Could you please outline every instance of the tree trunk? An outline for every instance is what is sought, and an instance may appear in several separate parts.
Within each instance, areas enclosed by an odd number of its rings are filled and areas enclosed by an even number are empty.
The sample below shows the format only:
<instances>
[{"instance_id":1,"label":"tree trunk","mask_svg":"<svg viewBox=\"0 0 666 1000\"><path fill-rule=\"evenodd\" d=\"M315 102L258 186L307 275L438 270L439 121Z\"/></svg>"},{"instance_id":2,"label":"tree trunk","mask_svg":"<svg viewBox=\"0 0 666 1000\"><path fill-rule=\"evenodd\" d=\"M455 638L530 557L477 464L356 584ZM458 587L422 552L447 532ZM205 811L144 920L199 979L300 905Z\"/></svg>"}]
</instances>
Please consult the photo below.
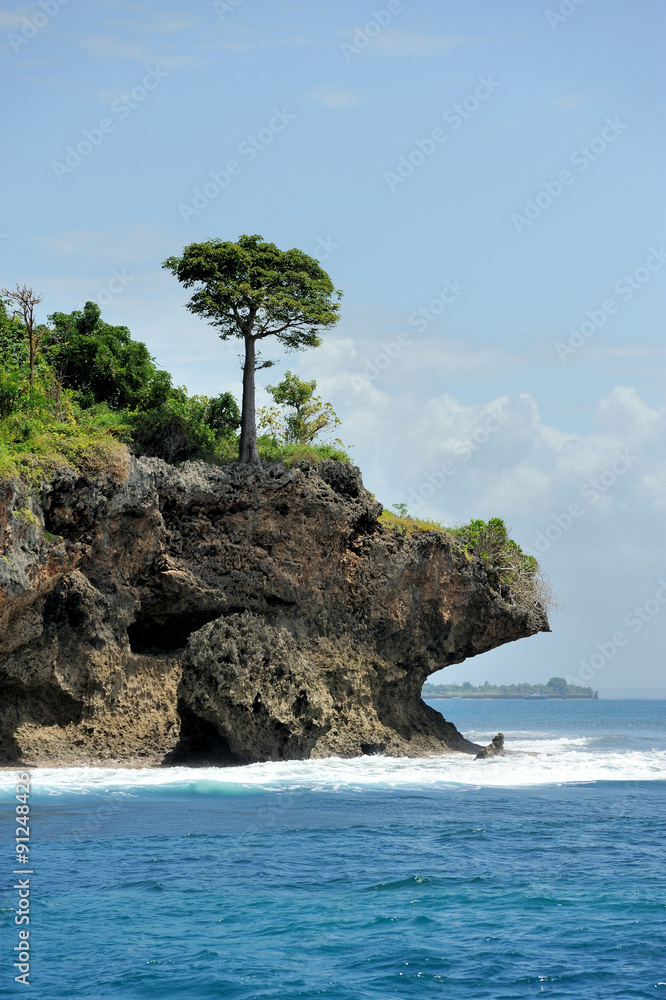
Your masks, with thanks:
<instances>
[{"instance_id":1,"label":"tree trunk","mask_svg":"<svg viewBox=\"0 0 666 1000\"><path fill-rule=\"evenodd\" d=\"M30 389L32 392L34 385L34 377L35 355L34 337L33 332L29 329L29 366L30 370L29 379Z\"/></svg>"},{"instance_id":2,"label":"tree trunk","mask_svg":"<svg viewBox=\"0 0 666 1000\"><path fill-rule=\"evenodd\" d=\"M243 388L239 458L240 463L258 464L260 460L257 449L256 438L255 385L255 373L256 355L254 338L245 336L245 358L243 370Z\"/></svg>"}]
</instances>

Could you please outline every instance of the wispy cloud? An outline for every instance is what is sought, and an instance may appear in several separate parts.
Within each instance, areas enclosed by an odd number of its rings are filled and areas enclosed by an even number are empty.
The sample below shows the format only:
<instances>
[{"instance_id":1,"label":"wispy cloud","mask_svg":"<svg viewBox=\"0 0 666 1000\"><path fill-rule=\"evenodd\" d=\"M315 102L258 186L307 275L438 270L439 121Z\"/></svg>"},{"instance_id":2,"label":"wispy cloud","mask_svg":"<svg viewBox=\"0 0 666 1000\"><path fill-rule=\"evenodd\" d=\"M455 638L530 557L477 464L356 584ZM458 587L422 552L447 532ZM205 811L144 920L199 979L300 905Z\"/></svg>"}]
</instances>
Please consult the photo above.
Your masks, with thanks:
<instances>
[{"instance_id":1,"label":"wispy cloud","mask_svg":"<svg viewBox=\"0 0 666 1000\"><path fill-rule=\"evenodd\" d=\"M16 30L22 26L23 19L32 11L27 5L22 5L13 10L10 10L0 7L0 31L12 31Z\"/></svg>"},{"instance_id":2,"label":"wispy cloud","mask_svg":"<svg viewBox=\"0 0 666 1000\"><path fill-rule=\"evenodd\" d=\"M357 106L367 102L368 97L362 92L334 86L323 87L311 92L308 96L309 100L323 104L328 107L335 108Z\"/></svg>"},{"instance_id":3,"label":"wispy cloud","mask_svg":"<svg viewBox=\"0 0 666 1000\"><path fill-rule=\"evenodd\" d=\"M227 39L218 39L218 40L204 43L201 47L205 49L241 50L251 50L253 47L250 43L242 41Z\"/></svg>"},{"instance_id":4,"label":"wispy cloud","mask_svg":"<svg viewBox=\"0 0 666 1000\"><path fill-rule=\"evenodd\" d=\"M327 47L330 43L307 38L301 38L295 37L258 40L260 39L248 40L248 33L244 32L245 40L226 38L213 39L206 42L202 48L241 49L245 50L276 46L297 47Z\"/></svg>"},{"instance_id":5,"label":"wispy cloud","mask_svg":"<svg viewBox=\"0 0 666 1000\"><path fill-rule=\"evenodd\" d=\"M98 91L97 94L103 104L110 106L115 101L120 99L125 91L119 88L111 88Z\"/></svg>"},{"instance_id":6,"label":"wispy cloud","mask_svg":"<svg viewBox=\"0 0 666 1000\"><path fill-rule=\"evenodd\" d=\"M167 34L184 31L196 26L197 20L189 15L175 12L158 10L151 12L146 11L141 20L136 20L123 18L111 19L106 22L110 28L125 29L136 31L157 32Z\"/></svg>"},{"instance_id":7,"label":"wispy cloud","mask_svg":"<svg viewBox=\"0 0 666 1000\"><path fill-rule=\"evenodd\" d=\"M310 38L290 37L291 38L273 39L264 41L261 44L269 46L276 45L281 45L297 47L327 47L328 43Z\"/></svg>"},{"instance_id":8,"label":"wispy cloud","mask_svg":"<svg viewBox=\"0 0 666 1000\"><path fill-rule=\"evenodd\" d=\"M115 35L94 35L80 40L79 45L97 57L106 57L132 60L144 63L156 63L168 69L176 69L184 66L197 67L201 65L201 58L192 55L155 53L138 44L127 43L121 40Z\"/></svg>"},{"instance_id":9,"label":"wispy cloud","mask_svg":"<svg viewBox=\"0 0 666 1000\"><path fill-rule=\"evenodd\" d=\"M590 90L584 90L582 91L574 91L563 94L553 100L551 105L568 110L572 110L577 108L588 101L593 99L597 96L595 92Z\"/></svg>"},{"instance_id":10,"label":"wispy cloud","mask_svg":"<svg viewBox=\"0 0 666 1000\"><path fill-rule=\"evenodd\" d=\"M70 80L65 80L54 77L47 77L27 76L23 78L25 83L29 83L44 87L58 87L66 89L73 89L74 83Z\"/></svg>"},{"instance_id":11,"label":"wispy cloud","mask_svg":"<svg viewBox=\"0 0 666 1000\"><path fill-rule=\"evenodd\" d=\"M387 29L380 33L372 42L372 48L377 49L391 56L431 56L445 53L458 46L479 44L484 39L453 35L435 36L420 32L402 29Z\"/></svg>"},{"instance_id":12,"label":"wispy cloud","mask_svg":"<svg viewBox=\"0 0 666 1000\"><path fill-rule=\"evenodd\" d=\"M83 269L99 269L100 264L111 267L118 264L139 266L144 265L155 267L174 245L174 237L160 226L146 223L136 223L105 229L78 229L64 230L40 236L39 242L45 255L52 260L73 262Z\"/></svg>"},{"instance_id":13,"label":"wispy cloud","mask_svg":"<svg viewBox=\"0 0 666 1000\"><path fill-rule=\"evenodd\" d=\"M651 344L620 344L618 345L600 346L596 347L590 346L586 352L581 352L580 363L591 365L607 365L609 370L615 370L619 361L635 375L639 373L654 378L663 378L666 364L666 348L661 345Z\"/></svg>"}]
</instances>

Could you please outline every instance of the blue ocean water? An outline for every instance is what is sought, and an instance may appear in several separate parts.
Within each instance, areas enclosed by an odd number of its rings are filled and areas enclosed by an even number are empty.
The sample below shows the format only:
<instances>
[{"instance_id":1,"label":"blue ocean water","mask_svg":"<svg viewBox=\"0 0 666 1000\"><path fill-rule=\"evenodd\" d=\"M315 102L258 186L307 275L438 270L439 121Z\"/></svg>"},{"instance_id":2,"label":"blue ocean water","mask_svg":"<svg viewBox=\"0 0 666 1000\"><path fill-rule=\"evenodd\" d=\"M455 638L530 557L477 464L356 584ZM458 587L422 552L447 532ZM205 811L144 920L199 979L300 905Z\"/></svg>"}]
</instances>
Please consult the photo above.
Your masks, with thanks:
<instances>
[{"instance_id":1,"label":"blue ocean water","mask_svg":"<svg viewBox=\"0 0 666 1000\"><path fill-rule=\"evenodd\" d=\"M486 742L501 728L512 754L485 762L455 755L424 760L371 758L274 763L227 769L111 770L87 768L33 771L31 799L31 996L46 1000L72 997L111 1000L190 998L374 1000L435 995L460 1000L542 997L606 1000L666 996L666 701L500 702L443 701L431 703L470 737ZM0 996L18 996L26 987L13 981L12 950L15 943L13 872L13 772L0 773L5 855L1 914L3 931Z\"/></svg>"}]
</instances>

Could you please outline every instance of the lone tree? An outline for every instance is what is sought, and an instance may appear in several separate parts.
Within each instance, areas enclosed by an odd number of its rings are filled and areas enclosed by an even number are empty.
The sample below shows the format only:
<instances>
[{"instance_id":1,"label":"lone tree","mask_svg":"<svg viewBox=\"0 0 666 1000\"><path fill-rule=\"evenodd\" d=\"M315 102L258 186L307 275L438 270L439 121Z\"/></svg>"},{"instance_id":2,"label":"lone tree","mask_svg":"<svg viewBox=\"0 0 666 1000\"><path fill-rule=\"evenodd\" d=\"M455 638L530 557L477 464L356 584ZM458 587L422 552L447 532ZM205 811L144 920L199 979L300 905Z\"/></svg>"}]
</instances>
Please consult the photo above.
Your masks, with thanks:
<instances>
[{"instance_id":1,"label":"lone tree","mask_svg":"<svg viewBox=\"0 0 666 1000\"><path fill-rule=\"evenodd\" d=\"M26 285L21 286L17 283L15 290L2 289L2 294L17 306L16 312L21 316L26 330L29 346L29 364L30 370L29 379L31 391L34 385L34 378L35 360L43 337L49 331L46 325L36 325L34 315L34 307L42 301L42 297L37 295Z\"/></svg>"},{"instance_id":2,"label":"lone tree","mask_svg":"<svg viewBox=\"0 0 666 1000\"><path fill-rule=\"evenodd\" d=\"M239 460L244 463L259 463L256 440L255 371L273 365L272 361L262 361L256 343L273 335L287 350L320 346L319 330L332 326L338 321L340 292L317 261L297 249L282 251L258 235L242 235L236 243L217 239L188 245L180 257L169 257L162 266L173 272L186 288L198 286L186 307L192 312L204 316L219 330L222 341L236 336L244 340L243 388Z\"/></svg>"}]
</instances>

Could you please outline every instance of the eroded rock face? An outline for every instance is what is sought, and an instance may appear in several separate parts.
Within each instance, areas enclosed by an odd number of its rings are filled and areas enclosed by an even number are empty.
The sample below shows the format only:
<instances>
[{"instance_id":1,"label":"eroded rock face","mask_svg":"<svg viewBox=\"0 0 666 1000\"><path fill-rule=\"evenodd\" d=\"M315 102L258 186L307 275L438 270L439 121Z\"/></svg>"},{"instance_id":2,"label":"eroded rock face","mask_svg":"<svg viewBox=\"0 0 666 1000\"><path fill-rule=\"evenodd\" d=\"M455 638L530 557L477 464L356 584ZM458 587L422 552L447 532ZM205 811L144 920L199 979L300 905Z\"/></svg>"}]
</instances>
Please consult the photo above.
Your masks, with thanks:
<instances>
[{"instance_id":1,"label":"eroded rock face","mask_svg":"<svg viewBox=\"0 0 666 1000\"><path fill-rule=\"evenodd\" d=\"M358 469L333 462L290 469L277 465L213 467L193 462L176 469L156 459L131 459L126 482L90 482L70 474L53 478L38 502L16 486L5 486L0 521L0 753L3 763L227 763L369 753L422 755L450 750L479 751L419 698L422 683L435 670L535 632L528 620L491 587L483 565L438 531L405 536L377 522L381 507L364 489Z\"/></svg>"}]
</instances>

